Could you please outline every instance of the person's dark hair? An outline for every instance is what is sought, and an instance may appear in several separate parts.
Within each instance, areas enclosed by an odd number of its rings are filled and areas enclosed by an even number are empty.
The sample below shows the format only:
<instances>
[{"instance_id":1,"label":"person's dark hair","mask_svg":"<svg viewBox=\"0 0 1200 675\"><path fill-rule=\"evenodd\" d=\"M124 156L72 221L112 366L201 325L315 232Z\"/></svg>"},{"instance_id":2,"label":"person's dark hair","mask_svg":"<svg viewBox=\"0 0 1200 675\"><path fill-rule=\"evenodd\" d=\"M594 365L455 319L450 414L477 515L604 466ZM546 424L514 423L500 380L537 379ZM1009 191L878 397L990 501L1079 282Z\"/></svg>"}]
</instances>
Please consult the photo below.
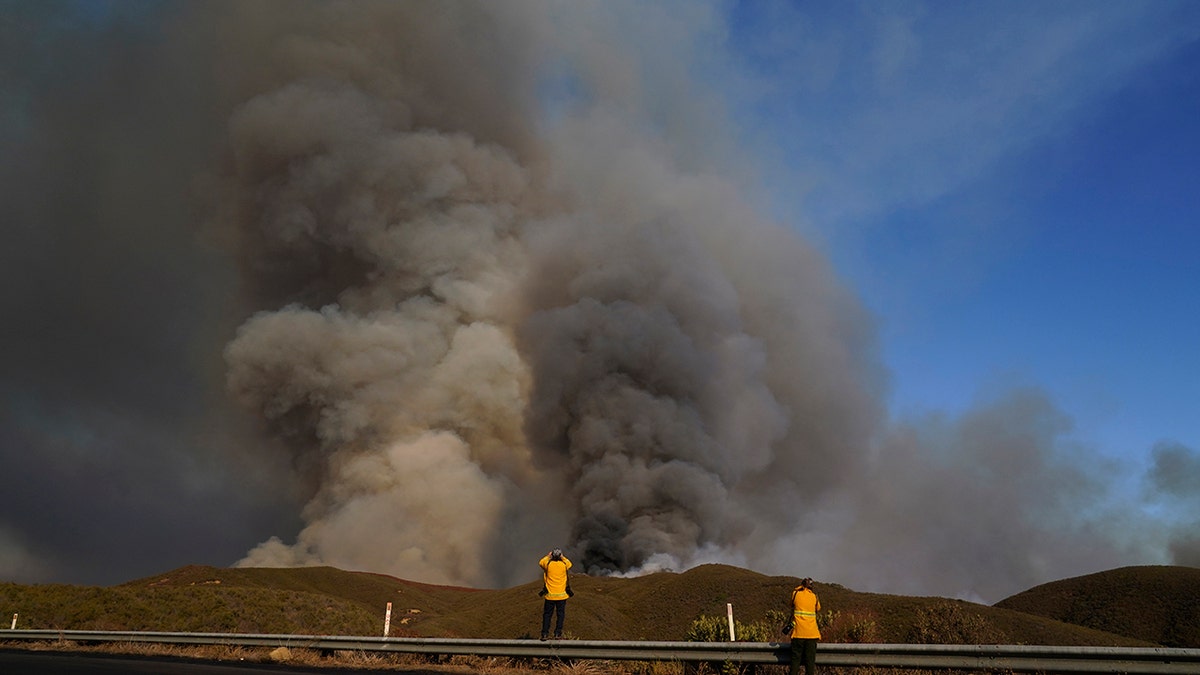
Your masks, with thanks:
<instances>
[{"instance_id":1,"label":"person's dark hair","mask_svg":"<svg viewBox=\"0 0 1200 675\"><path fill-rule=\"evenodd\" d=\"M561 560L563 555L561 549L556 548L552 551L550 556L552 560Z\"/></svg>"},{"instance_id":2,"label":"person's dark hair","mask_svg":"<svg viewBox=\"0 0 1200 675\"><path fill-rule=\"evenodd\" d=\"M812 589L813 580L807 577L800 580L799 584L802 588L807 589Z\"/></svg>"}]
</instances>

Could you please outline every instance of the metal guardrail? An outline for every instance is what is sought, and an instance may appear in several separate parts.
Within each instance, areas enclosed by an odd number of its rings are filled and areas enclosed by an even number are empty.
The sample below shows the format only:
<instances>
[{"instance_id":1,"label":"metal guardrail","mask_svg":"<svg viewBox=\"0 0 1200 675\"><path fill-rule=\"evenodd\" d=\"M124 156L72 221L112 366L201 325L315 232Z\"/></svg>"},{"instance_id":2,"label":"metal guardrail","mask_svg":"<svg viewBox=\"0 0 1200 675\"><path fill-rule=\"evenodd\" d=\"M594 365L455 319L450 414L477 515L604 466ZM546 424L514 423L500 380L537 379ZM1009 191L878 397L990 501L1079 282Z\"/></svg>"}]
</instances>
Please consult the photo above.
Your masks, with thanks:
<instances>
[{"instance_id":1,"label":"metal guardrail","mask_svg":"<svg viewBox=\"0 0 1200 675\"><path fill-rule=\"evenodd\" d=\"M781 643L737 642L615 641L560 640L556 641L442 638L401 638L256 634L49 630L0 630L0 641L42 641L158 643L181 645L213 645L305 648L332 651L372 651L425 654L495 656L522 658L554 658L566 660L611 660L785 664L789 661L789 645ZM999 645L819 644L816 664L827 667L869 667L928 670L949 669L983 672L990 671L1053 673L1105 673L1135 675L1200 674L1200 649L1079 647Z\"/></svg>"}]
</instances>

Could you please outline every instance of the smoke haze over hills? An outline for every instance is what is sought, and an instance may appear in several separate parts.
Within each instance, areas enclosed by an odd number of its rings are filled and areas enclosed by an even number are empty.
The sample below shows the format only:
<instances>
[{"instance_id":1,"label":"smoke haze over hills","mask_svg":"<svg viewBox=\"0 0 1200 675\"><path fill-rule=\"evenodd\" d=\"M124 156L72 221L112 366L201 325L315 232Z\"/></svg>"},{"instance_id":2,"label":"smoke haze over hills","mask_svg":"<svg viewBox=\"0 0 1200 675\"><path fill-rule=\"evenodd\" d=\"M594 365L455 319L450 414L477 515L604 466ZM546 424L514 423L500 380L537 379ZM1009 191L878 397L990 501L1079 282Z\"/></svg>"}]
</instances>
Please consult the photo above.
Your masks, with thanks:
<instances>
[{"instance_id":1,"label":"smoke haze over hills","mask_svg":"<svg viewBox=\"0 0 1200 675\"><path fill-rule=\"evenodd\" d=\"M253 566L325 564L436 583L496 587L529 581L535 559L557 545L589 573L630 573L717 561L881 590L994 599L1050 579L1132 563L1200 564L1195 523L1173 509L1195 507L1198 454L1182 444L1161 446L1146 485L1162 510L1121 507L1111 489L1120 471L1071 440L1072 421L1036 388L1001 392L962 415L893 420L874 319L817 247L766 213L753 169L719 100L697 76L721 41L720 13L700 4L391 3L210 3L128 8L103 31L47 21L38 5L26 4L5 32L36 26L36 38L4 40L8 64L35 56L5 117L3 169L4 215L20 243L4 252L6 333L3 424L5 489L36 509L0 517L0 576L22 580L67 579L89 570L106 580L128 578L141 550L171 550L169 560ZM78 81L54 80L72 63L90 72ZM136 536L121 527L131 518L146 521Z\"/></svg>"}]
</instances>

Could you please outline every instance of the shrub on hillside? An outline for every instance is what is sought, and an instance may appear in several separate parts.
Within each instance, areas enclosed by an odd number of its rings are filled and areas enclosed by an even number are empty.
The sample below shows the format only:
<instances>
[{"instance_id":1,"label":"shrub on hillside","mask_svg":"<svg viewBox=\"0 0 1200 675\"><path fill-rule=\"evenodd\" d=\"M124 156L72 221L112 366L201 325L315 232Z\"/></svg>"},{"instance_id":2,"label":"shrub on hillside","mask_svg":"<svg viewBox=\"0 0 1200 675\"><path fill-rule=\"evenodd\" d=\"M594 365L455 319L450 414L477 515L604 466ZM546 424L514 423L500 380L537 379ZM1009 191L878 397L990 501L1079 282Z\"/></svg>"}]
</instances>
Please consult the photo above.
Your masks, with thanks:
<instances>
[{"instance_id":1,"label":"shrub on hillside","mask_svg":"<svg viewBox=\"0 0 1200 675\"><path fill-rule=\"evenodd\" d=\"M694 642L729 642L729 630L728 617L715 617L702 615L691 623L685 636L685 641ZM769 619L750 623L734 622L734 632L737 642L767 642L778 641L779 637L778 632L779 622L770 623ZM745 667L741 667L731 662L713 662L700 664L685 664L684 673L688 675L703 673L717 673L721 675L737 675L749 670Z\"/></svg>"},{"instance_id":2,"label":"shrub on hillside","mask_svg":"<svg viewBox=\"0 0 1200 675\"><path fill-rule=\"evenodd\" d=\"M941 601L930 607L918 608L908 637L909 642L917 644L1000 644L1009 641L1004 632L992 625L981 616L964 611L961 603L949 601Z\"/></svg>"},{"instance_id":3,"label":"shrub on hillside","mask_svg":"<svg viewBox=\"0 0 1200 675\"><path fill-rule=\"evenodd\" d=\"M689 627L684 637L685 641L694 642L720 642L729 641L728 626L728 617L699 616ZM737 641L744 642L769 642L778 640L778 624L768 625L767 621L760 621L749 623L745 623L735 620L734 625L734 633Z\"/></svg>"},{"instance_id":4,"label":"shrub on hillside","mask_svg":"<svg viewBox=\"0 0 1200 675\"><path fill-rule=\"evenodd\" d=\"M879 631L877 617L873 612L867 611L862 612L830 610L818 614L818 624L823 640L828 642L847 643L873 643L879 641Z\"/></svg>"}]
</instances>

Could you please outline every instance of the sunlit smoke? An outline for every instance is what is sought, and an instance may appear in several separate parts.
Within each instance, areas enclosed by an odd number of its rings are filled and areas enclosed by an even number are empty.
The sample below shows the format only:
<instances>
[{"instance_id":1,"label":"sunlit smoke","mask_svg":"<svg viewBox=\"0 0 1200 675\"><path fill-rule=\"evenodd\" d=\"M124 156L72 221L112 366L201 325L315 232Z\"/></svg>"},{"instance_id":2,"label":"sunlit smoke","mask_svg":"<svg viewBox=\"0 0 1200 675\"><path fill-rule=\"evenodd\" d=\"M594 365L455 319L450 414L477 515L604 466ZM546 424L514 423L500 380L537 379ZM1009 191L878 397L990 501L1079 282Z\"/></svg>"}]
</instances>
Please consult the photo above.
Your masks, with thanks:
<instances>
[{"instance_id":1,"label":"sunlit smoke","mask_svg":"<svg viewBox=\"0 0 1200 675\"><path fill-rule=\"evenodd\" d=\"M373 5L351 15L314 8L321 20L293 20L304 32L277 36L270 77L244 77L256 86L230 117L223 224L233 232L251 296L268 306L244 324L226 351L231 392L293 448L313 490L291 557L272 539L242 563L323 561L375 566L438 581L497 583L494 538L531 544L540 538L566 539L588 571L611 572L641 568L658 555L689 561L700 548L736 550L758 528L787 527L788 517L763 511L759 499L800 494L799 507L813 503L866 446L879 420L870 323L815 253L787 231L755 214L727 177L685 166L619 110L583 108L562 115L557 128L539 136L535 116L509 120L506 133L486 138L498 111L529 111L533 82L491 92L502 98L481 109L428 97L462 70L498 69L497 80L517 82L516 63L465 49L474 26L512 26L508 41L528 42L527 25L496 18L497 7L455 4L455 30L438 42L404 39L445 10ZM551 503L557 515L542 523L515 506ZM357 39L382 25L395 32L389 41ZM580 61L599 81L612 75Z\"/></svg>"}]
</instances>

